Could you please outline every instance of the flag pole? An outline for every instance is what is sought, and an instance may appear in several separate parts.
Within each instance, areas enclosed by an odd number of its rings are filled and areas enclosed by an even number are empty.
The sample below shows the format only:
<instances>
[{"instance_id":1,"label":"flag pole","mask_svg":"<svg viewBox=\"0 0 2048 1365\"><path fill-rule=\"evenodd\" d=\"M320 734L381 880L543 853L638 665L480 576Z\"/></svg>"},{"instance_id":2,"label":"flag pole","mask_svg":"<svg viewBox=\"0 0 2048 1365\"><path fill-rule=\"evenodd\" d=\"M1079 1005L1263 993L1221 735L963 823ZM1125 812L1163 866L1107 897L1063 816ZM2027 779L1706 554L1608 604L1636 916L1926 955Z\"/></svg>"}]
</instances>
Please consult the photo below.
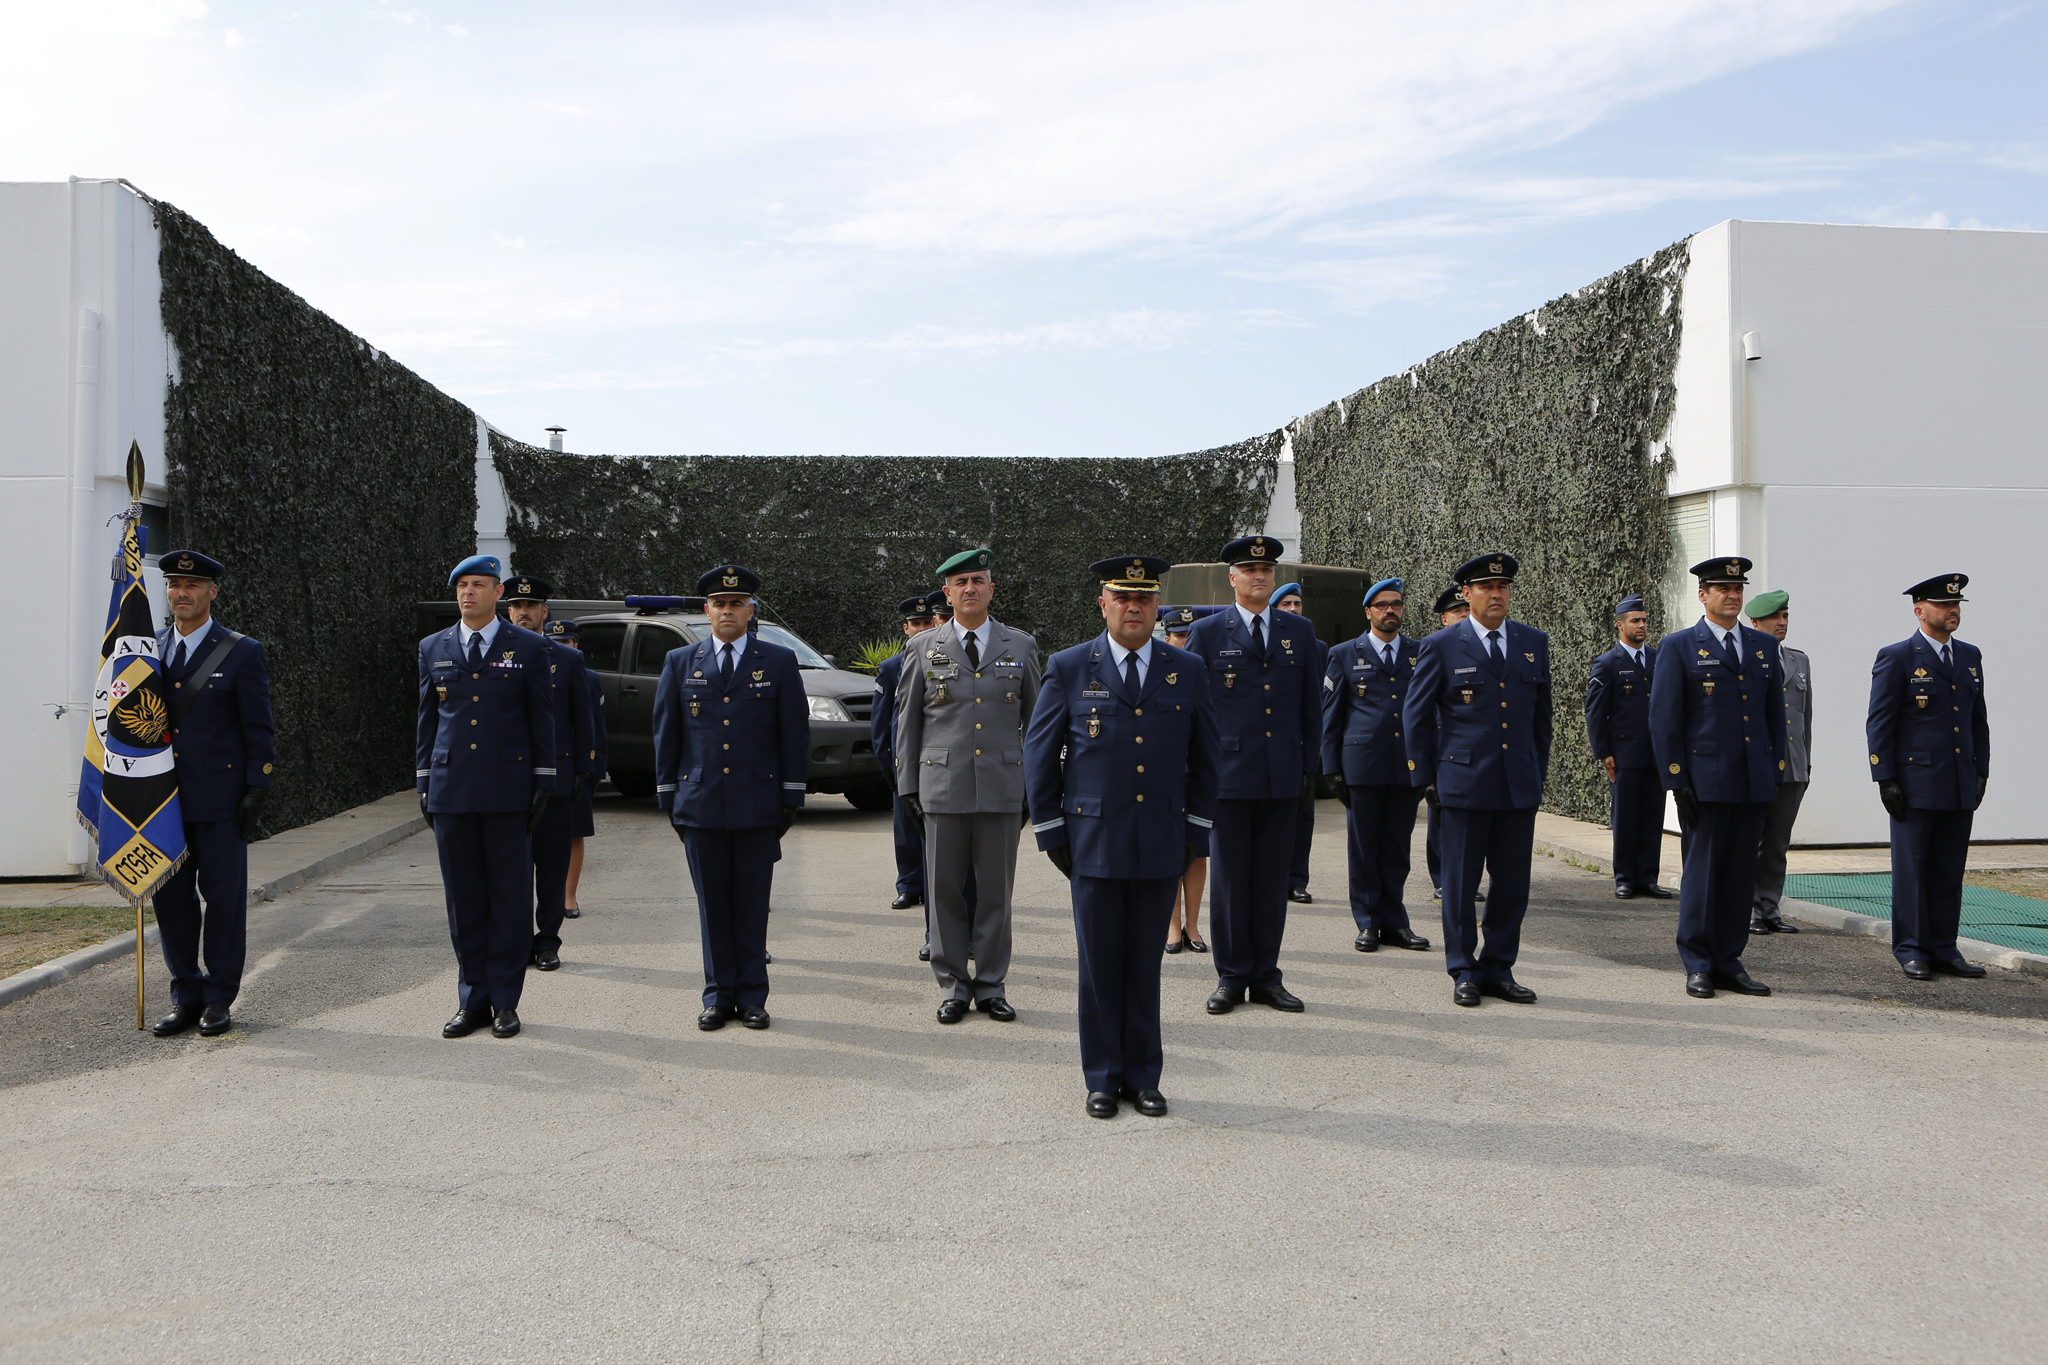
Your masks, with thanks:
<instances>
[{"instance_id":1,"label":"flag pole","mask_svg":"<svg viewBox=\"0 0 2048 1365\"><path fill-rule=\"evenodd\" d=\"M144 949L144 914L141 899L135 901L136 917L135 944L136 974L136 1029L145 1030ZM126 464L126 479L131 498L131 510L138 509L144 486L144 461L139 448L139 441L132 441Z\"/></svg>"}]
</instances>

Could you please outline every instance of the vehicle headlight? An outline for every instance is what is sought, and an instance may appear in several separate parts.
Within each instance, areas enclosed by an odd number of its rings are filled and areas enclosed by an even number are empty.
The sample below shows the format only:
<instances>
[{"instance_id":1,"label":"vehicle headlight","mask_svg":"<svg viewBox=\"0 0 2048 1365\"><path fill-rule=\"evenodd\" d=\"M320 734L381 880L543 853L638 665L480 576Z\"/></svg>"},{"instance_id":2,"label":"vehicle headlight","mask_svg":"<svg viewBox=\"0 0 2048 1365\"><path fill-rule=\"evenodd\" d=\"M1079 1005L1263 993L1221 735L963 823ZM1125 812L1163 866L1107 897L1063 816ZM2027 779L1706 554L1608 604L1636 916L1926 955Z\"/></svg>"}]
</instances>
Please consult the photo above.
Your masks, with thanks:
<instances>
[{"instance_id":1,"label":"vehicle headlight","mask_svg":"<svg viewBox=\"0 0 2048 1365\"><path fill-rule=\"evenodd\" d=\"M839 699L811 695L808 699L809 715L810 719L820 721L850 723L853 717Z\"/></svg>"}]
</instances>

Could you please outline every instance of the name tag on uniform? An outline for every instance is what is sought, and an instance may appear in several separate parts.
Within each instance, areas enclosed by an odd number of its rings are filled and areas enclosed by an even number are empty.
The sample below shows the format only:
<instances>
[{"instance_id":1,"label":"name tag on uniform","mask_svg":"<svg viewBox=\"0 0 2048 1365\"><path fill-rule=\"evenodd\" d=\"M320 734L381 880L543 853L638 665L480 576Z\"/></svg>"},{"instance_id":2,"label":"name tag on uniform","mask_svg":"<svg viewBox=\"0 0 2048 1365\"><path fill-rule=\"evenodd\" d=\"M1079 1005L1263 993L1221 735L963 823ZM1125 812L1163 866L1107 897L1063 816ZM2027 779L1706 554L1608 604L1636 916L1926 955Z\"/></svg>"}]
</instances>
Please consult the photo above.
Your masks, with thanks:
<instances>
[{"instance_id":1,"label":"name tag on uniform","mask_svg":"<svg viewBox=\"0 0 2048 1365\"><path fill-rule=\"evenodd\" d=\"M1245 651L1241 649L1227 649L1217 651L1217 657L1235 657L1242 656Z\"/></svg>"},{"instance_id":2,"label":"name tag on uniform","mask_svg":"<svg viewBox=\"0 0 2048 1365\"><path fill-rule=\"evenodd\" d=\"M1080 694L1083 698L1100 699L1106 699L1110 698L1112 694L1106 690L1088 690L1084 689Z\"/></svg>"},{"instance_id":3,"label":"name tag on uniform","mask_svg":"<svg viewBox=\"0 0 2048 1365\"><path fill-rule=\"evenodd\" d=\"M1454 675L1472 673L1478 671L1475 665L1453 669L1452 671Z\"/></svg>"}]
</instances>

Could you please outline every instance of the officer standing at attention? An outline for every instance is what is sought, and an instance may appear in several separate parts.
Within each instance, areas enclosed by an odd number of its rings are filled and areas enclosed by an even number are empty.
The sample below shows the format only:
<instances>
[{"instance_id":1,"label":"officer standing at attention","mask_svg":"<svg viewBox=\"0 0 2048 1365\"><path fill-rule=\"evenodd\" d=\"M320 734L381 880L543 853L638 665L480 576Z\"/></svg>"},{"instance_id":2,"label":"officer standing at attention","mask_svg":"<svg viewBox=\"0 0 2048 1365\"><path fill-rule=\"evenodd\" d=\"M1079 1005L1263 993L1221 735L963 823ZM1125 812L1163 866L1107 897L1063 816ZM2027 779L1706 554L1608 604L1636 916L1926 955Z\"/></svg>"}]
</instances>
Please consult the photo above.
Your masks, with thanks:
<instances>
[{"instance_id":1,"label":"officer standing at attention","mask_svg":"<svg viewBox=\"0 0 2048 1365\"><path fill-rule=\"evenodd\" d=\"M531 947L531 963L543 972L560 968L561 927L566 914L566 895L578 812L585 788L592 782L596 753L587 674L580 651L559 644L545 633L552 586L544 580L523 575L509 581L504 600L512 624L542 635L546 642L556 748L555 759L556 778L550 801L533 833L531 854L535 878L536 928Z\"/></svg>"},{"instance_id":2,"label":"officer standing at attention","mask_svg":"<svg viewBox=\"0 0 2048 1365\"><path fill-rule=\"evenodd\" d=\"M245 962L248 885L247 844L258 837L258 818L274 774L274 730L263 644L226 628L211 617L224 567L196 551L175 551L159 559L174 624L156 637L170 696L170 729L187 851L186 860L152 898L164 960L172 978L172 1010L151 1027L156 1037L175 1035L197 1023L202 1037L227 1033Z\"/></svg>"},{"instance_id":3,"label":"officer standing at attention","mask_svg":"<svg viewBox=\"0 0 2048 1365\"><path fill-rule=\"evenodd\" d=\"M1297 806L1295 830L1289 865L1288 899L1294 903L1311 904L1314 898L1308 889L1309 871L1316 812L1316 777L1325 770L1320 761L1320 747L1317 743L1317 771L1304 780ZM1306 618L1302 588L1299 583L1288 583L1275 592L1273 603L1276 609ZM1315 641L1315 674L1320 679L1327 664L1330 646L1317 637Z\"/></svg>"},{"instance_id":4,"label":"officer standing at attention","mask_svg":"<svg viewBox=\"0 0 2048 1365\"><path fill-rule=\"evenodd\" d=\"M1528 896L1535 818L1547 776L1553 724L1548 636L1542 631L1507 619L1517 560L1496 552L1467 561L1453 573L1472 612L1464 623L1429 636L1421 644L1402 713L1413 785L1436 788L1442 817L1443 923L1455 1004L1476 1007L1485 993L1515 1003L1533 1003L1537 993L1512 979ZM1490 873L1491 895L1484 914L1484 948L1480 949L1474 897L1483 868Z\"/></svg>"},{"instance_id":5,"label":"officer standing at attention","mask_svg":"<svg viewBox=\"0 0 2048 1365\"><path fill-rule=\"evenodd\" d=\"M1360 952L1375 952L1383 942L1418 951L1429 948L1429 940L1413 933L1404 898L1420 790L1411 784L1401 716L1401 699L1410 687L1419 650L1416 642L1403 636L1404 597L1402 580L1390 577L1373 584L1365 596L1368 631L1331 647L1323 678L1321 752L1323 770L1343 777L1340 797L1347 809L1349 893L1357 934L1353 947Z\"/></svg>"},{"instance_id":6,"label":"officer standing at attention","mask_svg":"<svg viewBox=\"0 0 2048 1365\"><path fill-rule=\"evenodd\" d=\"M608 770L608 729L601 680L587 664L582 669L592 728L589 771L576 800L563 912L564 918L580 918L578 891L585 853L585 839L594 836L594 791ZM558 648L573 651L582 659L576 621L567 619L548 619L542 634Z\"/></svg>"},{"instance_id":7,"label":"officer standing at attention","mask_svg":"<svg viewBox=\"0 0 2048 1365\"><path fill-rule=\"evenodd\" d=\"M1957 946L1963 878L1973 819L1988 786L1990 745L1981 651L1956 638L1967 575L1946 573L1907 589L1920 628L1906 640L1881 649L1875 662L1867 725L1871 772L1891 820L1893 952L1908 978L1928 981L1936 972L1972 978L1986 975L1984 967L1964 961Z\"/></svg>"},{"instance_id":8,"label":"officer standing at attention","mask_svg":"<svg viewBox=\"0 0 2048 1365\"><path fill-rule=\"evenodd\" d=\"M1593 662L1584 714L1592 754L1605 770L1610 786L1610 814L1616 899L1670 899L1674 894L1658 884L1665 799L1649 737L1649 713L1654 651L1647 647L1648 618L1643 597L1631 594L1614 607L1619 643Z\"/></svg>"},{"instance_id":9,"label":"officer standing at attention","mask_svg":"<svg viewBox=\"0 0 2048 1365\"><path fill-rule=\"evenodd\" d=\"M898 874L891 909L900 910L924 904L923 835L899 792L893 800L895 860ZM872 747L880 768L894 786L894 710L899 677L904 657L901 652L883 661L876 671L876 690L870 717ZM905 597L898 605L902 633L906 641L931 628L936 618L926 595ZM920 960L929 961L929 923L927 918L925 947L920 951Z\"/></svg>"},{"instance_id":10,"label":"officer standing at attention","mask_svg":"<svg viewBox=\"0 0 2048 1365\"><path fill-rule=\"evenodd\" d=\"M760 577L739 565L724 564L705 572L695 585L712 628L711 636L667 653L653 703L657 805L668 812L685 849L698 905L705 986L698 1028L717 1031L735 1017L749 1030L769 1028L766 936L773 866L780 856L780 842L804 802L809 742L808 703L794 652L751 631Z\"/></svg>"},{"instance_id":11,"label":"officer standing at attention","mask_svg":"<svg viewBox=\"0 0 2048 1365\"><path fill-rule=\"evenodd\" d=\"M1776 639L1739 624L1742 591L1752 561L1733 555L1692 566L1705 614L1690 630L1670 633L1660 642L1652 684L1651 713L1652 746L1664 786L1673 792L1685 837L1677 940L1690 996L1713 999L1717 986L1748 995L1769 995L1771 989L1750 977L1742 965L1763 830L1779 783L1786 775L1784 692Z\"/></svg>"},{"instance_id":12,"label":"officer standing at attention","mask_svg":"<svg viewBox=\"0 0 2048 1365\"><path fill-rule=\"evenodd\" d=\"M1051 657L1025 742L1031 817L1038 846L1070 881L1078 951L1080 1044L1090 1117L1114 1118L1123 1097L1146 1116L1164 1116L1168 1106L1158 1088L1162 1067L1160 976L1164 930L1181 876L1210 836L1217 783L1218 738L1207 681L1198 657L1153 638L1160 579L1170 563L1151 556L1120 556L1090 566L1103 585L1097 602L1107 624L1104 635Z\"/></svg>"},{"instance_id":13,"label":"officer standing at attention","mask_svg":"<svg viewBox=\"0 0 2048 1365\"><path fill-rule=\"evenodd\" d=\"M461 618L455 626L424 638L419 647L417 782L423 812L435 834L451 933L459 967L458 1011L441 1030L446 1038L464 1037L488 1023L495 1038L510 1038L521 1030L517 1011L534 935L532 835L546 811L556 778L554 703L549 667L554 652L542 637L495 615L504 590L500 564L495 556L476 555L458 564L450 576Z\"/></svg>"},{"instance_id":14,"label":"officer standing at attention","mask_svg":"<svg viewBox=\"0 0 2048 1365\"><path fill-rule=\"evenodd\" d=\"M1784 690L1787 733L1785 780L1778 784L1761 839L1757 880L1751 907L1749 933L1799 933L1798 928L1782 919L1780 911L1791 834L1810 779L1809 760L1812 710L1809 656L1784 643L1789 627L1789 593L1779 590L1760 594L1744 608L1754 627L1778 639Z\"/></svg>"},{"instance_id":15,"label":"officer standing at attention","mask_svg":"<svg viewBox=\"0 0 2048 1365\"><path fill-rule=\"evenodd\" d=\"M940 1024L958 1024L974 1006L1001 1023L1016 1020L1004 990L1012 943L1012 896L1020 824L1026 808L1023 762L1023 736L1040 684L1041 666L1034 638L989 616L993 592L990 549L983 547L954 555L937 568L955 619L908 642L900 678L895 738L898 787L925 831L928 914L934 937L931 966L944 996L936 1014ZM971 873L978 902L971 907L965 896Z\"/></svg>"},{"instance_id":16,"label":"officer standing at attention","mask_svg":"<svg viewBox=\"0 0 2048 1365\"><path fill-rule=\"evenodd\" d=\"M1433 788L1424 791L1427 812L1426 862L1433 889L1433 899L1442 901L1442 883L1440 831L1440 806ZM1439 618L1439 629L1448 628L1466 619L1470 610L1460 594L1462 589L1454 585L1440 593L1434 604L1434 610ZM1482 904L1486 899L1484 891L1475 891L1475 901Z\"/></svg>"},{"instance_id":17,"label":"officer standing at attention","mask_svg":"<svg viewBox=\"0 0 2048 1365\"><path fill-rule=\"evenodd\" d=\"M1217 712L1220 737L1219 790L1211 847L1214 874L1211 901L1212 940L1220 984L1205 1003L1209 1014L1224 1014L1245 999L1288 1012L1302 1012L1304 1003L1285 988L1278 961L1287 915L1287 873L1301 788L1319 764L1320 683L1313 626L1303 617L1273 610L1270 604L1282 543L1260 534L1233 540L1220 551L1234 592L1234 604L1195 623L1187 648L1203 660Z\"/></svg>"}]
</instances>

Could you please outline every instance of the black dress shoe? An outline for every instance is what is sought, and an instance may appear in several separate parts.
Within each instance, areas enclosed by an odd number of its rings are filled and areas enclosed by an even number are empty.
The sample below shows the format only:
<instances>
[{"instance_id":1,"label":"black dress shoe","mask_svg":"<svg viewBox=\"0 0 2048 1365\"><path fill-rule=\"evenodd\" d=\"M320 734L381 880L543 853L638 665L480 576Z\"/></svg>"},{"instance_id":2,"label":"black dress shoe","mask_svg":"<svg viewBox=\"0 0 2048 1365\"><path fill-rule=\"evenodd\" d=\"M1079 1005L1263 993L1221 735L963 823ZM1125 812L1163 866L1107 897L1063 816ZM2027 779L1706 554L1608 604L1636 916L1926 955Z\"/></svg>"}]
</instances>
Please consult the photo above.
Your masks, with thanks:
<instances>
[{"instance_id":1,"label":"black dress shoe","mask_svg":"<svg viewBox=\"0 0 2048 1365\"><path fill-rule=\"evenodd\" d=\"M931 950L929 945L925 944L920 947L917 956L919 961L928 963L931 959Z\"/></svg>"},{"instance_id":2,"label":"black dress shoe","mask_svg":"<svg viewBox=\"0 0 2048 1365\"><path fill-rule=\"evenodd\" d=\"M1767 921L1757 918L1752 918L1749 923L1748 931L1751 936L1766 935L1775 931Z\"/></svg>"},{"instance_id":3,"label":"black dress shoe","mask_svg":"<svg viewBox=\"0 0 2048 1365\"><path fill-rule=\"evenodd\" d=\"M1165 954L1178 954L1185 950L1187 944L1184 936L1180 936L1167 943L1164 948Z\"/></svg>"},{"instance_id":4,"label":"black dress shoe","mask_svg":"<svg viewBox=\"0 0 2048 1365\"><path fill-rule=\"evenodd\" d=\"M1288 899L1294 903L1313 904L1313 895L1305 888L1289 888Z\"/></svg>"},{"instance_id":5,"label":"black dress shoe","mask_svg":"<svg viewBox=\"0 0 2048 1365\"><path fill-rule=\"evenodd\" d=\"M1630 900L1635 898L1637 894L1635 887L1625 884L1617 884L1614 891L1615 899L1620 900Z\"/></svg>"},{"instance_id":6,"label":"black dress shoe","mask_svg":"<svg viewBox=\"0 0 2048 1365\"><path fill-rule=\"evenodd\" d=\"M1474 897L1475 903L1484 903L1487 898L1485 893L1483 891L1476 892Z\"/></svg>"},{"instance_id":7,"label":"black dress shoe","mask_svg":"<svg viewBox=\"0 0 2048 1365\"><path fill-rule=\"evenodd\" d=\"M1186 940L1187 951L1199 954L1206 954L1210 952L1210 947L1205 941L1191 937Z\"/></svg>"},{"instance_id":8,"label":"black dress shoe","mask_svg":"<svg viewBox=\"0 0 2048 1365\"><path fill-rule=\"evenodd\" d=\"M956 1024L964 1019L969 1011L968 1001L953 999L947 999L937 1009L936 1016L939 1023L946 1025Z\"/></svg>"},{"instance_id":9,"label":"black dress shoe","mask_svg":"<svg viewBox=\"0 0 2048 1365\"><path fill-rule=\"evenodd\" d=\"M1408 929L1391 929L1383 928L1378 931L1379 940L1384 944L1388 944L1412 951L1427 951L1430 947L1430 941Z\"/></svg>"},{"instance_id":10,"label":"black dress shoe","mask_svg":"<svg viewBox=\"0 0 2048 1365\"><path fill-rule=\"evenodd\" d=\"M1512 980L1482 982L1480 988L1483 994L1490 995L1508 1002L1521 1004L1534 1003L1537 999L1537 995L1532 989Z\"/></svg>"},{"instance_id":11,"label":"black dress shoe","mask_svg":"<svg viewBox=\"0 0 2048 1365\"><path fill-rule=\"evenodd\" d=\"M1137 1112L1147 1117L1159 1117L1167 1114L1167 1104L1161 1092L1156 1089L1133 1090L1127 1087L1120 1092L1121 1097L1132 1101Z\"/></svg>"},{"instance_id":12,"label":"black dress shoe","mask_svg":"<svg viewBox=\"0 0 2048 1365\"><path fill-rule=\"evenodd\" d=\"M1099 1119L1110 1119L1116 1117L1118 1110L1118 1097L1110 1092L1089 1092L1086 1101L1086 1113L1091 1117Z\"/></svg>"},{"instance_id":13,"label":"black dress shoe","mask_svg":"<svg viewBox=\"0 0 2048 1365\"><path fill-rule=\"evenodd\" d=\"M1368 929L1358 934L1354 941L1354 950L1367 953L1376 952L1379 947L1379 936L1376 930Z\"/></svg>"},{"instance_id":14,"label":"black dress shoe","mask_svg":"<svg viewBox=\"0 0 2048 1365\"><path fill-rule=\"evenodd\" d=\"M1656 900L1670 900L1676 898L1676 893L1655 883L1636 885L1635 890L1637 896L1644 898Z\"/></svg>"},{"instance_id":15,"label":"black dress shoe","mask_svg":"<svg viewBox=\"0 0 2048 1365\"><path fill-rule=\"evenodd\" d=\"M903 894L896 897L890 904L890 908L894 910L902 910L923 904L923 897L917 895Z\"/></svg>"},{"instance_id":16,"label":"black dress shoe","mask_svg":"<svg viewBox=\"0 0 2048 1365\"><path fill-rule=\"evenodd\" d=\"M1280 986L1254 987L1249 990L1248 997L1252 1003L1263 1004L1280 1011L1294 1013L1304 1012L1305 1006L1301 1000Z\"/></svg>"},{"instance_id":17,"label":"black dress shoe","mask_svg":"<svg viewBox=\"0 0 2048 1365\"><path fill-rule=\"evenodd\" d=\"M558 970L562 964L559 954L555 949L542 948L535 951L532 960L537 969L544 972Z\"/></svg>"},{"instance_id":18,"label":"black dress shoe","mask_svg":"<svg viewBox=\"0 0 2048 1365\"><path fill-rule=\"evenodd\" d=\"M492 1009L491 1033L494 1038L505 1039L515 1036L520 1032L521 1024L515 1009Z\"/></svg>"},{"instance_id":19,"label":"black dress shoe","mask_svg":"<svg viewBox=\"0 0 2048 1365\"><path fill-rule=\"evenodd\" d=\"M214 1037L228 1032L231 1027L230 1009L227 1005L217 1004L206 1005L200 1017L198 1032L202 1037Z\"/></svg>"},{"instance_id":20,"label":"black dress shoe","mask_svg":"<svg viewBox=\"0 0 2048 1365\"><path fill-rule=\"evenodd\" d=\"M1904 974L1911 979L1919 981L1933 980L1934 972L1929 962L1919 959L1904 960L1901 964Z\"/></svg>"},{"instance_id":21,"label":"black dress shoe","mask_svg":"<svg viewBox=\"0 0 2048 1365\"><path fill-rule=\"evenodd\" d=\"M1441 901L1442 897L1441 887L1433 888L1431 899L1437 901Z\"/></svg>"},{"instance_id":22,"label":"black dress shoe","mask_svg":"<svg viewBox=\"0 0 2048 1365\"><path fill-rule=\"evenodd\" d=\"M1459 1006L1468 1007L1477 1007L1481 1002L1481 992L1479 984L1475 981L1459 981L1454 984L1454 1003Z\"/></svg>"},{"instance_id":23,"label":"black dress shoe","mask_svg":"<svg viewBox=\"0 0 2048 1365\"><path fill-rule=\"evenodd\" d=\"M698 1017L697 1024L701 1031L714 1031L722 1028L737 1013L733 1009L717 1006L711 1006L703 1009Z\"/></svg>"},{"instance_id":24,"label":"black dress shoe","mask_svg":"<svg viewBox=\"0 0 2048 1365\"><path fill-rule=\"evenodd\" d=\"M581 912L579 907L565 907L563 913L565 919L573 919L581 917Z\"/></svg>"},{"instance_id":25,"label":"black dress shoe","mask_svg":"<svg viewBox=\"0 0 2048 1365\"><path fill-rule=\"evenodd\" d=\"M1017 1012L1003 997L994 997L977 1002L976 1008L998 1022L1014 1022L1017 1017Z\"/></svg>"},{"instance_id":26,"label":"black dress shoe","mask_svg":"<svg viewBox=\"0 0 2048 1365\"><path fill-rule=\"evenodd\" d=\"M1981 978L1987 975L1987 968L1961 959L1951 961L1938 959L1931 962L1934 972L1966 978Z\"/></svg>"},{"instance_id":27,"label":"black dress shoe","mask_svg":"<svg viewBox=\"0 0 2048 1365\"><path fill-rule=\"evenodd\" d=\"M1783 934L1796 934L1800 932L1798 928L1785 920L1780 916L1771 916L1765 918L1764 922L1770 927L1771 932Z\"/></svg>"},{"instance_id":28,"label":"black dress shoe","mask_svg":"<svg viewBox=\"0 0 2048 1365\"><path fill-rule=\"evenodd\" d=\"M1205 1008L1209 1014L1218 1015L1229 1013L1243 998L1243 992L1236 988L1220 986L1207 998Z\"/></svg>"},{"instance_id":29,"label":"black dress shoe","mask_svg":"<svg viewBox=\"0 0 2048 1365\"><path fill-rule=\"evenodd\" d=\"M1746 971L1737 971L1730 973L1715 973L1711 979L1716 987L1730 990L1740 994L1760 997L1772 995L1771 988L1748 975Z\"/></svg>"},{"instance_id":30,"label":"black dress shoe","mask_svg":"<svg viewBox=\"0 0 2048 1365\"><path fill-rule=\"evenodd\" d=\"M1702 999L1710 999L1715 997L1716 993L1712 977L1706 972L1693 972L1687 974L1685 987L1687 995Z\"/></svg>"},{"instance_id":31,"label":"black dress shoe","mask_svg":"<svg viewBox=\"0 0 2048 1365\"><path fill-rule=\"evenodd\" d=\"M775 962L772 953L764 953L764 964L771 965Z\"/></svg>"},{"instance_id":32,"label":"black dress shoe","mask_svg":"<svg viewBox=\"0 0 2048 1365\"><path fill-rule=\"evenodd\" d=\"M490 1023L491 1011L487 1008L460 1009L443 1027L442 1036L450 1039L464 1037Z\"/></svg>"},{"instance_id":33,"label":"black dress shoe","mask_svg":"<svg viewBox=\"0 0 2048 1365\"><path fill-rule=\"evenodd\" d=\"M200 1007L195 1005L174 1005L173 1009L153 1024L150 1031L157 1037L170 1037L182 1032L199 1022L202 1012Z\"/></svg>"},{"instance_id":34,"label":"black dress shoe","mask_svg":"<svg viewBox=\"0 0 2048 1365\"><path fill-rule=\"evenodd\" d=\"M763 1030L770 1027L771 1019L765 1008L760 1006L738 1007L737 1017L743 1027L754 1030Z\"/></svg>"}]
</instances>

